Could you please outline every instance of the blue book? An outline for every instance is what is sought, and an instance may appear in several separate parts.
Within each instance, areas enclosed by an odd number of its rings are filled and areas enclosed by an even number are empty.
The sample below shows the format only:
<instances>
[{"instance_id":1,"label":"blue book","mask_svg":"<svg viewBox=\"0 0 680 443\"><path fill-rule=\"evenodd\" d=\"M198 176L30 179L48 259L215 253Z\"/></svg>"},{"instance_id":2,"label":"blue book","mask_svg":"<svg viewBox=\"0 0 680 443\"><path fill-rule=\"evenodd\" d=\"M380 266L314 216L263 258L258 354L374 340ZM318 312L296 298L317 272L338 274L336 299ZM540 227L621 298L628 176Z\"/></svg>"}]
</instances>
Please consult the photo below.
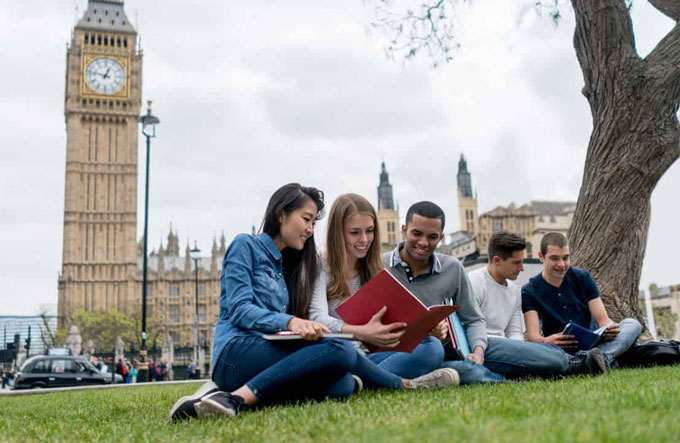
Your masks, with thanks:
<instances>
[{"instance_id":1,"label":"blue book","mask_svg":"<svg viewBox=\"0 0 680 443\"><path fill-rule=\"evenodd\" d=\"M455 342L454 345L460 352L463 358L467 358L467 356L471 353L468 341L465 332L464 328L456 312L454 312L448 317L452 335Z\"/></svg>"},{"instance_id":2,"label":"blue book","mask_svg":"<svg viewBox=\"0 0 680 443\"><path fill-rule=\"evenodd\" d=\"M574 323L568 323L563 330L563 334L568 335L573 335L577 341L579 350L588 350L593 348L603 341L605 331L610 324L605 325L598 329L592 331Z\"/></svg>"}]
</instances>

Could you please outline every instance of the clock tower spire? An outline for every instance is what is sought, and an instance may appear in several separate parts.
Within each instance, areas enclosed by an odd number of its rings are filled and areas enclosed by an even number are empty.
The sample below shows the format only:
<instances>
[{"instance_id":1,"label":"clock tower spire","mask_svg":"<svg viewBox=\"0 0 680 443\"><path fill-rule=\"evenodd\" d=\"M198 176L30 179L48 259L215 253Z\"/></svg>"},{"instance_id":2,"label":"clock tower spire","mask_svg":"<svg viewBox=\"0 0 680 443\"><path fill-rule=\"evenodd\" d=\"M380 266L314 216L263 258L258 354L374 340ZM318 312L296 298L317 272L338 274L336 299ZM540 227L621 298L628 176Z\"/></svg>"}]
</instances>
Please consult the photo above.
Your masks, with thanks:
<instances>
[{"instance_id":1,"label":"clock tower spire","mask_svg":"<svg viewBox=\"0 0 680 443\"><path fill-rule=\"evenodd\" d=\"M62 269L58 283L58 308L60 317L79 309L93 311L109 309L127 310L136 297L134 277L137 267L136 235L138 118L140 113L142 78L142 53L136 46L137 32L128 20L122 0L89 0L86 11L73 29L71 41L67 49L65 100L65 120L67 137Z\"/></svg>"}]
</instances>

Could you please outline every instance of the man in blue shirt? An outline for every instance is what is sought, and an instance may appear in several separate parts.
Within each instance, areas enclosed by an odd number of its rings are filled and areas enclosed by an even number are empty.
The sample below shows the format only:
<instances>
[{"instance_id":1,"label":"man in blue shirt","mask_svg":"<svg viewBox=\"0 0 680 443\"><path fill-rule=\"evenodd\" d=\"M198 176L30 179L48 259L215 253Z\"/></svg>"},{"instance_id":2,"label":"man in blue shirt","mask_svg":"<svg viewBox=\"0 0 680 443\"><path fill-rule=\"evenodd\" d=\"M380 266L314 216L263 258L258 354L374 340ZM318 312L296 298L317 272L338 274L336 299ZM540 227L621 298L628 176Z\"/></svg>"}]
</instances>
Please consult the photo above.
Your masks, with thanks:
<instances>
[{"instance_id":1,"label":"man in blue shirt","mask_svg":"<svg viewBox=\"0 0 680 443\"><path fill-rule=\"evenodd\" d=\"M529 280L522 288L522 307L529 341L554 345L558 346L570 353L585 354L578 349L574 335L562 334L566 324L572 322L590 330L607 326L604 336L605 341L597 346L606 358L609 366L617 367L616 358L628 349L641 334L641 324L636 320L628 317L617 324L610 319L602 302L596 283L588 271L570 266L570 253L566 238L561 233L553 232L543 236L538 254L543 266L543 271Z\"/></svg>"}]
</instances>

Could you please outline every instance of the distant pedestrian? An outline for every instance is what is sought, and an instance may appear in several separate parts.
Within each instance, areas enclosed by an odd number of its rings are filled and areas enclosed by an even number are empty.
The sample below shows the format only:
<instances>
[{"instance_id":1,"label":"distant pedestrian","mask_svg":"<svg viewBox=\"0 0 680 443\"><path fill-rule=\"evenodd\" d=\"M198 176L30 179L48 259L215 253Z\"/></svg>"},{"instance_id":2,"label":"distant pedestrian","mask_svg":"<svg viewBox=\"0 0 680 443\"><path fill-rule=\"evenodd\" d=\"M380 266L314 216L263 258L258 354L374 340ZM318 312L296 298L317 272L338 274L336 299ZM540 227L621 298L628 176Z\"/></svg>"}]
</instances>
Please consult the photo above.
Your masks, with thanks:
<instances>
[{"instance_id":1,"label":"distant pedestrian","mask_svg":"<svg viewBox=\"0 0 680 443\"><path fill-rule=\"evenodd\" d=\"M155 372L154 370L155 381L159 382L163 381L163 372L162 363L158 363L160 364L155 365Z\"/></svg>"},{"instance_id":2,"label":"distant pedestrian","mask_svg":"<svg viewBox=\"0 0 680 443\"><path fill-rule=\"evenodd\" d=\"M154 360L149 360L148 367L148 372L149 376L148 377L148 381L154 381L155 377L155 365L153 361Z\"/></svg>"},{"instance_id":3,"label":"distant pedestrian","mask_svg":"<svg viewBox=\"0 0 680 443\"><path fill-rule=\"evenodd\" d=\"M3 365L1 375L2 386L2 389L6 389L5 388L8 382L8 374L5 367Z\"/></svg>"},{"instance_id":4,"label":"distant pedestrian","mask_svg":"<svg viewBox=\"0 0 680 443\"><path fill-rule=\"evenodd\" d=\"M187 369L188 379L192 379L192 380L196 378L196 364L193 360L189 365Z\"/></svg>"},{"instance_id":5,"label":"distant pedestrian","mask_svg":"<svg viewBox=\"0 0 680 443\"><path fill-rule=\"evenodd\" d=\"M124 381L127 385L131 383L131 375L130 373L131 367L130 363L127 360L123 362L123 367L124 375L123 373Z\"/></svg>"},{"instance_id":6,"label":"distant pedestrian","mask_svg":"<svg viewBox=\"0 0 680 443\"><path fill-rule=\"evenodd\" d=\"M137 379L138 371L136 367L137 365L135 361L135 365L134 363L130 372L131 376L131 383L133 383L133 384L137 382Z\"/></svg>"},{"instance_id":7,"label":"distant pedestrian","mask_svg":"<svg viewBox=\"0 0 680 443\"><path fill-rule=\"evenodd\" d=\"M169 381L169 370L167 362L165 359L161 360L161 373L162 377L161 380L164 381Z\"/></svg>"}]
</instances>

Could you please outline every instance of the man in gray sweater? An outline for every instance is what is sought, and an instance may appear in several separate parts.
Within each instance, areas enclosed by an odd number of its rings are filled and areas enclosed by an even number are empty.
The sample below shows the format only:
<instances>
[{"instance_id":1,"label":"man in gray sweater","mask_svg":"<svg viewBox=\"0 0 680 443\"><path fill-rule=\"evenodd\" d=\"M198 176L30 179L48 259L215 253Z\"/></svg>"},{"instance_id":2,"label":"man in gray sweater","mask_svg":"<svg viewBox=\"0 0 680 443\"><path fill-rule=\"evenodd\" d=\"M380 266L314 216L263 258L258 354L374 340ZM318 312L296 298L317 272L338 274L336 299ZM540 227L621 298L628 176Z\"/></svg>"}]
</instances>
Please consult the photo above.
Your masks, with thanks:
<instances>
[{"instance_id":1,"label":"man in gray sweater","mask_svg":"<svg viewBox=\"0 0 680 443\"><path fill-rule=\"evenodd\" d=\"M461 307L458 314L463 325L472 351L467 357L468 361L447 361L443 364L459 371L462 384L481 382L504 382L505 378L490 371L483 366L487 341L486 322L472 293L468 279L460 262L453 257L436 253L435 249L444 236L443 232L445 217L443 210L432 202L423 201L414 204L407 211L405 224L401 227L404 240L394 251L382 255L385 268L427 306L441 304L448 300Z\"/></svg>"}]
</instances>

